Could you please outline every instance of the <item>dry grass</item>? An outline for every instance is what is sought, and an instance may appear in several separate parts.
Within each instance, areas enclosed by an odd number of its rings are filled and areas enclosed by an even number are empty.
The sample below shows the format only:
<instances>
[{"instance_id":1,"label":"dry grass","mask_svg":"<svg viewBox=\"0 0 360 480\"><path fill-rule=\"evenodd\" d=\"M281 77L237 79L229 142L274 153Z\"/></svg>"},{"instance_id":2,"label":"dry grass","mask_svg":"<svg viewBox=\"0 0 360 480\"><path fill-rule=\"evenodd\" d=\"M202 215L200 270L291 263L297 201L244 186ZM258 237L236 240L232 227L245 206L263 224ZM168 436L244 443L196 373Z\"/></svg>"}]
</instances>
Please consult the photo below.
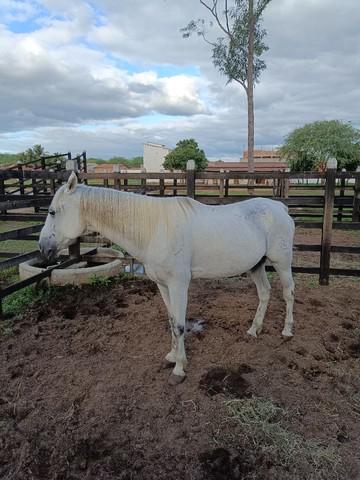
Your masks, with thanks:
<instances>
[{"instance_id":1,"label":"dry grass","mask_svg":"<svg viewBox=\"0 0 360 480\"><path fill-rule=\"evenodd\" d=\"M334 479L342 478L340 472L342 468L340 456L333 447L323 446L315 440L309 440L291 430L286 423L286 411L269 400L254 397L249 399L238 399L227 402L227 407L231 417L241 428L241 432L247 444L252 444L257 451L270 457L285 467L296 471L300 464L312 466L312 473L307 480Z\"/></svg>"}]
</instances>

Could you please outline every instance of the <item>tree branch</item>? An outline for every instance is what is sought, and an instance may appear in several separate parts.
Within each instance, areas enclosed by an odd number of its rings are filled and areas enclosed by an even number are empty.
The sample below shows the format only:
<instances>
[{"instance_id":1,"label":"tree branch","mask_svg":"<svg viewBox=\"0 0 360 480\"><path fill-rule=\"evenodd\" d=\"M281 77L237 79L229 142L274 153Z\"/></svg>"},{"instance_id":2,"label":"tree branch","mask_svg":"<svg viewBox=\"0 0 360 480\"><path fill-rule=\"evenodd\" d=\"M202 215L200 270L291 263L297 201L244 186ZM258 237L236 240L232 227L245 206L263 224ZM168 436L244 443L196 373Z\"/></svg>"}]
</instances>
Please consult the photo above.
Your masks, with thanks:
<instances>
[{"instance_id":1,"label":"tree branch","mask_svg":"<svg viewBox=\"0 0 360 480\"><path fill-rule=\"evenodd\" d=\"M225 14L226 20L227 30L230 31L229 21L228 14L228 0L225 0Z\"/></svg>"},{"instance_id":2,"label":"tree branch","mask_svg":"<svg viewBox=\"0 0 360 480\"><path fill-rule=\"evenodd\" d=\"M272 0L260 0L255 11L255 16L257 21L261 16L266 7L271 1Z\"/></svg>"},{"instance_id":3,"label":"tree branch","mask_svg":"<svg viewBox=\"0 0 360 480\"><path fill-rule=\"evenodd\" d=\"M205 37L205 33L203 32L199 32L200 36L202 36L202 37L205 42L213 47L216 47L216 44L210 41Z\"/></svg>"},{"instance_id":4,"label":"tree branch","mask_svg":"<svg viewBox=\"0 0 360 480\"><path fill-rule=\"evenodd\" d=\"M224 27L219 18L217 11L217 0L213 0L213 8L210 7L204 0L200 0L200 3L211 12L212 15L215 19L220 29L232 40L234 40L233 36L230 30Z\"/></svg>"},{"instance_id":5,"label":"tree branch","mask_svg":"<svg viewBox=\"0 0 360 480\"><path fill-rule=\"evenodd\" d=\"M240 84L244 89L247 95L248 90L247 86L242 80L232 77L231 76L232 80L233 80Z\"/></svg>"}]
</instances>

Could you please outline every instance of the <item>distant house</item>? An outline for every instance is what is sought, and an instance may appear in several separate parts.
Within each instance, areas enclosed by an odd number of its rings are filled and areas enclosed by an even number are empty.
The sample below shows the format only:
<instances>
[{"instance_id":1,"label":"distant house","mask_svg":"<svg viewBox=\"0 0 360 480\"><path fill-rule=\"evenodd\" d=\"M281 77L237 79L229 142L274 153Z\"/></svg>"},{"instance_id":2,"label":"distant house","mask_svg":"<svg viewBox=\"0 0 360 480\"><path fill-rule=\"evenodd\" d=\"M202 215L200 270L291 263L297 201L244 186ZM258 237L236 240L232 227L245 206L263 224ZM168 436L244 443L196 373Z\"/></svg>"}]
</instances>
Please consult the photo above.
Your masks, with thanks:
<instances>
[{"instance_id":1,"label":"distant house","mask_svg":"<svg viewBox=\"0 0 360 480\"><path fill-rule=\"evenodd\" d=\"M248 172L248 163L243 161L239 162L226 162L219 160L221 161L209 162L206 168L206 172L218 172L222 171L231 172ZM275 161L269 162L271 161L255 161L255 172L262 172L283 171L287 168L287 164L285 162Z\"/></svg>"},{"instance_id":2,"label":"distant house","mask_svg":"<svg viewBox=\"0 0 360 480\"><path fill-rule=\"evenodd\" d=\"M147 172L159 172L164 170L163 164L165 159L166 155L172 151L163 145L154 143L144 143L143 162L143 166Z\"/></svg>"},{"instance_id":3,"label":"distant house","mask_svg":"<svg viewBox=\"0 0 360 480\"><path fill-rule=\"evenodd\" d=\"M87 165L87 172L92 173L96 172L95 171L95 167L96 169L97 164L93 162L88 162Z\"/></svg>"},{"instance_id":4,"label":"distant house","mask_svg":"<svg viewBox=\"0 0 360 480\"><path fill-rule=\"evenodd\" d=\"M248 165L247 161L233 162L225 162L220 160L213 162L208 162L206 172L248 172ZM276 171L285 171L288 166L287 166L286 162L282 162L279 157L273 156L271 161L270 157L266 158L264 161L262 156L260 157L255 157L255 172L266 173ZM234 179L229 181L231 185L238 185L245 182L239 179ZM255 182L258 183L268 183L264 179L260 180L260 179ZM217 180L212 180L213 184L218 184ZM277 157L279 160L276 160Z\"/></svg>"},{"instance_id":5,"label":"distant house","mask_svg":"<svg viewBox=\"0 0 360 480\"><path fill-rule=\"evenodd\" d=\"M122 164L121 164L101 163L103 164L96 164L94 169L94 173L118 173L121 171L127 170L127 166L123 164Z\"/></svg>"},{"instance_id":6,"label":"distant house","mask_svg":"<svg viewBox=\"0 0 360 480\"><path fill-rule=\"evenodd\" d=\"M280 157L280 152L277 150L254 150L254 162L256 163L260 162L263 163L267 162L274 163L278 163L278 162L282 163ZM246 149L243 153L242 163L243 162L247 162L248 160L248 152Z\"/></svg>"}]
</instances>

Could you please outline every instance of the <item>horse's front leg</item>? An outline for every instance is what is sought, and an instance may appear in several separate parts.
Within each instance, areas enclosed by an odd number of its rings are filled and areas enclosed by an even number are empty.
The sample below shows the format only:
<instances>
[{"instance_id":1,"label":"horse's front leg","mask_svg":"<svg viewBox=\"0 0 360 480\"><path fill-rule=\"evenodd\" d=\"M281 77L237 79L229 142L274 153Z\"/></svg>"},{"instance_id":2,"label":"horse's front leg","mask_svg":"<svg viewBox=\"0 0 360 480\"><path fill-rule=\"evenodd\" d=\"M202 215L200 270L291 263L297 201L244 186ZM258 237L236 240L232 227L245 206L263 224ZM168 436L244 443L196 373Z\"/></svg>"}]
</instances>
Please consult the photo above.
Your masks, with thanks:
<instances>
[{"instance_id":1,"label":"horse's front leg","mask_svg":"<svg viewBox=\"0 0 360 480\"><path fill-rule=\"evenodd\" d=\"M175 353L175 366L169 378L169 384L174 385L182 382L185 378L185 373L184 369L187 362L184 342L185 332L185 324L187 304L189 281L177 281L169 283L168 287L170 303L170 322L174 341ZM173 354L173 350L169 353Z\"/></svg>"}]
</instances>

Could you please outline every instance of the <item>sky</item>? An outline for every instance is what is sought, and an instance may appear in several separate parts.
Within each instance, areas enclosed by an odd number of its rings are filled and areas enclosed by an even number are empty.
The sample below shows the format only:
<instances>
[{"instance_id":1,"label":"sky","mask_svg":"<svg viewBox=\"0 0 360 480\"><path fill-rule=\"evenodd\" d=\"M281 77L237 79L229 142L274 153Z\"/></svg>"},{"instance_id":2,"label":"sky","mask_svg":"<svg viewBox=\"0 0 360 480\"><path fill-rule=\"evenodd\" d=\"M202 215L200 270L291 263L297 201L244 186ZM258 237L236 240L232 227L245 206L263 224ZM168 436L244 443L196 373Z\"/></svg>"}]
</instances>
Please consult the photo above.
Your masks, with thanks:
<instances>
[{"instance_id":1,"label":"sky","mask_svg":"<svg viewBox=\"0 0 360 480\"><path fill-rule=\"evenodd\" d=\"M184 40L180 31L191 19L210 18L198 0L35 0L0 0L0 152L19 152L39 143L49 152L79 152L86 150L89 157L135 156L142 155L144 142L161 143L172 149L180 139L195 138L209 159L239 160L247 143L247 119L246 96L241 86L234 83L228 84L212 64L210 47L196 35ZM264 56L267 67L255 89L255 143L258 148L273 148L282 143L285 136L295 128L314 121L336 119L351 123L355 128L360 128L360 4L358 0L272 0L263 15L263 25L268 33L266 40L269 49ZM209 34L218 37L220 32L213 26Z\"/></svg>"}]
</instances>

